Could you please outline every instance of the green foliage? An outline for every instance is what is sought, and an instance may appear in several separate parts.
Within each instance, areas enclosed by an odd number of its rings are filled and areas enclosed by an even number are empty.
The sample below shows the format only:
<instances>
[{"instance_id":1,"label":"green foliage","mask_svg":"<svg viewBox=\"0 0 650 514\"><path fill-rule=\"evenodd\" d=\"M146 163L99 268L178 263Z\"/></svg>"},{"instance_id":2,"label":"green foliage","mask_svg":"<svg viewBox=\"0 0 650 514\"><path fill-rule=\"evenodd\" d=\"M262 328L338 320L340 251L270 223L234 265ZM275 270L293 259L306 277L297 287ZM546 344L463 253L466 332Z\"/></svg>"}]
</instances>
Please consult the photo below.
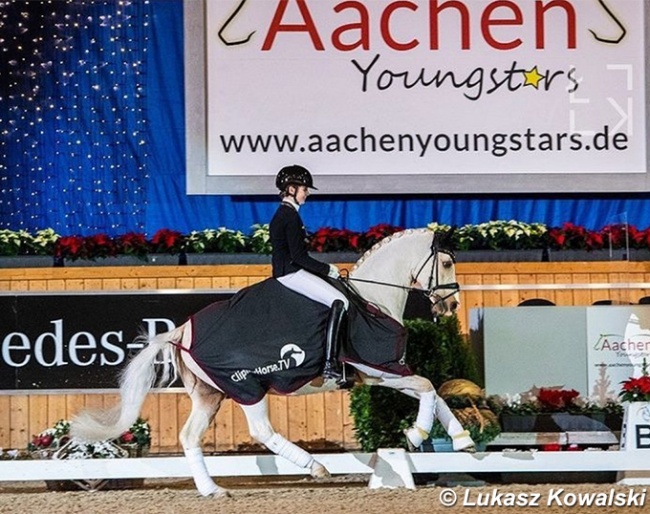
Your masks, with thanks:
<instances>
[{"instance_id":1,"label":"green foliage","mask_svg":"<svg viewBox=\"0 0 650 514\"><path fill-rule=\"evenodd\" d=\"M419 319L405 321L408 332L407 363L415 373L430 379L435 387L452 378L463 378L476 382L478 374L475 360L460 331L459 321L456 316L442 318L436 323ZM381 447L405 447L405 442L402 430L414 423L418 404L416 400L396 391L381 387L373 387L364 386L352 389L350 410L355 423L355 435L364 451L372 452Z\"/></svg>"},{"instance_id":2,"label":"green foliage","mask_svg":"<svg viewBox=\"0 0 650 514\"><path fill-rule=\"evenodd\" d=\"M269 224L256 224L251 227L253 230L249 239L248 244L249 247L252 252L265 255L270 255L272 252L272 248L270 240L270 235Z\"/></svg>"}]
</instances>

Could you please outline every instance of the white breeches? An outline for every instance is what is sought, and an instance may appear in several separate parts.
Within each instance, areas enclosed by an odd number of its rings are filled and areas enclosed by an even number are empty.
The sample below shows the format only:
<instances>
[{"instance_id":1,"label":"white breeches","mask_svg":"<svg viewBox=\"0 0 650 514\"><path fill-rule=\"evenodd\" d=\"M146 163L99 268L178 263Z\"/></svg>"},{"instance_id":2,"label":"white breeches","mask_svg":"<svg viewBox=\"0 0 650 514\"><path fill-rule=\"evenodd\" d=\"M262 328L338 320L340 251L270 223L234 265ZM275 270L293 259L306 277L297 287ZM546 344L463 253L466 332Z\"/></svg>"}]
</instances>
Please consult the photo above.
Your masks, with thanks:
<instances>
[{"instance_id":1,"label":"white breeches","mask_svg":"<svg viewBox=\"0 0 650 514\"><path fill-rule=\"evenodd\" d=\"M345 295L325 281L312 273L302 270L280 277L277 279L282 285L317 302L330 307L336 299L343 301L346 311L349 303Z\"/></svg>"}]
</instances>

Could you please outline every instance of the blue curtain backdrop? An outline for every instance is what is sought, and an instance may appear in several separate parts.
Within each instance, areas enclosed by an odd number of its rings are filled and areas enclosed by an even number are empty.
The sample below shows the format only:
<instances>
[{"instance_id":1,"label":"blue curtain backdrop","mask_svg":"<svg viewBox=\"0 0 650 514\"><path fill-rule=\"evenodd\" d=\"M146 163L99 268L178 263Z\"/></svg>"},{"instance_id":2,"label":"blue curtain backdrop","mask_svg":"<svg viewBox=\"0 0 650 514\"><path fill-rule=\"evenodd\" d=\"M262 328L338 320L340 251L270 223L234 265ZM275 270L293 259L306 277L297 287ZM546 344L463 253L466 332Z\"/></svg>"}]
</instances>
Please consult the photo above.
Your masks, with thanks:
<instances>
[{"instance_id":1,"label":"blue curtain backdrop","mask_svg":"<svg viewBox=\"0 0 650 514\"><path fill-rule=\"evenodd\" d=\"M126 1L69 0L57 2L4 2L0 8L4 23L0 28L0 165L0 228L34 230L51 227L64 235L104 232L114 235L136 230L151 235L162 227L184 232L222 226L248 232L252 224L268 222L278 201L274 196L186 196L185 175L182 0ZM648 193L604 195L459 195L330 197L314 195L302 213L310 231L325 226L362 230L381 222L414 228L433 222L461 225L499 219L514 219L556 226L568 221L596 230L609 223L629 223L640 228L650 227L650 210L646 205Z\"/></svg>"}]
</instances>

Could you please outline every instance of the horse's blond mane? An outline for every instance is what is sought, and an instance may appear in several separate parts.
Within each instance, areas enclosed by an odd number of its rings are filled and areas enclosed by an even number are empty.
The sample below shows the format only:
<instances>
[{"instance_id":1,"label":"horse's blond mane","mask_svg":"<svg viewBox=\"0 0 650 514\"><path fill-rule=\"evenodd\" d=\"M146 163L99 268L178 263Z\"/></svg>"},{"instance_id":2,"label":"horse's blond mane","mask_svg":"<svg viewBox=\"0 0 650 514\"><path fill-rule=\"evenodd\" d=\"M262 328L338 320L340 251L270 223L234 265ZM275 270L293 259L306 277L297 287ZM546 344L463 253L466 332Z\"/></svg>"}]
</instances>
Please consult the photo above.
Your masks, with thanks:
<instances>
[{"instance_id":1,"label":"horse's blond mane","mask_svg":"<svg viewBox=\"0 0 650 514\"><path fill-rule=\"evenodd\" d=\"M395 233L384 238L375 244L360 257L352 267L351 272L355 271L365 262L371 257L377 253L377 251L385 247L395 240L407 236L432 232L427 228L420 228L418 229L408 229Z\"/></svg>"}]
</instances>

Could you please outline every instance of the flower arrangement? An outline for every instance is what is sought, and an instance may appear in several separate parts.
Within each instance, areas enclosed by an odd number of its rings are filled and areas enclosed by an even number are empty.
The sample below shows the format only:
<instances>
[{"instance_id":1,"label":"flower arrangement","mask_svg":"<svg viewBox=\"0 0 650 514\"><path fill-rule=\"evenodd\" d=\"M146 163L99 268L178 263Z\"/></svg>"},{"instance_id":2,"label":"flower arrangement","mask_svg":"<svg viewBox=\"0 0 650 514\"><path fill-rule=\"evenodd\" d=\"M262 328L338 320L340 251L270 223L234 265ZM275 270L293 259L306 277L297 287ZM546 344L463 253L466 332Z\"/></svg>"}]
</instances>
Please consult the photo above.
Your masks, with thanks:
<instances>
[{"instance_id":1,"label":"flower arrangement","mask_svg":"<svg viewBox=\"0 0 650 514\"><path fill-rule=\"evenodd\" d=\"M250 252L268 255L271 251L268 223L252 225L250 235L223 227L192 232L184 234L179 231L165 228L159 230L149 239L145 234L132 232L116 236L98 234L89 236L73 235L61 236L51 229L40 230L33 235L25 231L0 230L0 256L33 255L48 255L71 260L84 259L91 260L119 255L131 255L146 260L149 254L174 254L216 252L227 253ZM452 242L455 250L520 250L533 249L576 250L580 249L591 251L610 247L614 249L630 248L637 249L650 249L650 228L643 230L627 225L608 225L597 231L567 223L559 227L548 227L541 223L526 223L513 220L497 220L475 225L465 225L456 229L452 236ZM357 231L327 227L320 228L308 236L310 249L315 252L349 251L361 253L367 250L382 238L402 229L388 224L378 224L365 231ZM432 230L444 232L451 230L450 226L433 222L427 226Z\"/></svg>"},{"instance_id":2,"label":"flower arrangement","mask_svg":"<svg viewBox=\"0 0 650 514\"><path fill-rule=\"evenodd\" d=\"M272 248L270 240L270 233L269 224L256 224L251 227L253 231L248 239L248 247L252 252L264 255L268 255L272 253Z\"/></svg>"},{"instance_id":3,"label":"flower arrangement","mask_svg":"<svg viewBox=\"0 0 650 514\"><path fill-rule=\"evenodd\" d=\"M454 232L452 239L455 250L480 250L485 249L494 250L517 249L541 249L547 247L546 240L548 231L545 225L538 223L529 224L512 220L508 221L497 220L475 225L466 225L461 227ZM432 230L447 231L450 226L434 224L428 225Z\"/></svg>"},{"instance_id":4,"label":"flower arrangement","mask_svg":"<svg viewBox=\"0 0 650 514\"><path fill-rule=\"evenodd\" d=\"M34 236L23 230L14 232L14 231L4 229L0 231L0 256L31 255L53 255L56 242L61 236L51 229L38 230Z\"/></svg>"},{"instance_id":5,"label":"flower arrangement","mask_svg":"<svg viewBox=\"0 0 650 514\"><path fill-rule=\"evenodd\" d=\"M622 414L622 406L617 402L610 400L604 405L598 405L594 402L581 397L579 392L573 389L549 388L534 388L531 392L524 394L506 395L502 396L494 395L488 398L488 402L495 412L502 414L527 415L533 414L563 412L578 414L594 413L599 412L617 415Z\"/></svg>"},{"instance_id":6,"label":"flower arrangement","mask_svg":"<svg viewBox=\"0 0 650 514\"><path fill-rule=\"evenodd\" d=\"M192 231L185 239L183 246L183 250L189 253L203 253L207 252L234 253L243 252L246 248L247 242L245 237L242 232L221 227L217 229L206 229L202 231Z\"/></svg>"},{"instance_id":7,"label":"flower arrangement","mask_svg":"<svg viewBox=\"0 0 650 514\"><path fill-rule=\"evenodd\" d=\"M642 374L638 377L631 377L622 382L622 389L619 396L622 401L633 402L650 402L650 376L646 359L644 357L642 368Z\"/></svg>"},{"instance_id":8,"label":"flower arrangement","mask_svg":"<svg viewBox=\"0 0 650 514\"><path fill-rule=\"evenodd\" d=\"M37 458L50 458L64 454L66 459L107 458L120 458L129 456L132 452L128 450L141 450L151 445L151 430L147 421L139 417L130 428L118 438L111 441L87 442L71 438L69 434L70 430L70 422L66 420L59 420L51 427L34 436L27 446L28 453Z\"/></svg>"}]
</instances>

